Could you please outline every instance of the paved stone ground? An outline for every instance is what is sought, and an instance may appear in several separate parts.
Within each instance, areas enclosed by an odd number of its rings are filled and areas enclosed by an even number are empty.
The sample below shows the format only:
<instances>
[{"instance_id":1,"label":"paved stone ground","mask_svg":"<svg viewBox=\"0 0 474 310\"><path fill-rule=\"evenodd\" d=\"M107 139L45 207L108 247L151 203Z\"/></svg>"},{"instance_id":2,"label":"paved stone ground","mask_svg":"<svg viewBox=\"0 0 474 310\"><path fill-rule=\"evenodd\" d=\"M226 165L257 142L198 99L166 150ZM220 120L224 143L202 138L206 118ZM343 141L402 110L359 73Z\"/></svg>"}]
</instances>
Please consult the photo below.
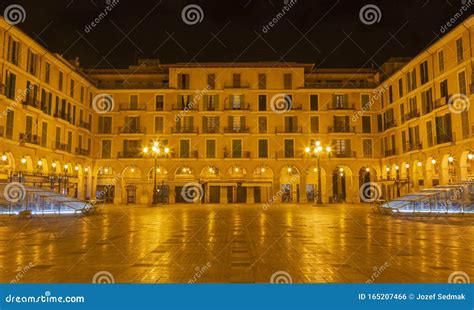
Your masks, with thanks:
<instances>
[{"instance_id":1,"label":"paved stone ground","mask_svg":"<svg viewBox=\"0 0 474 310\"><path fill-rule=\"evenodd\" d=\"M320 207L305 205L273 205L265 212L260 205L195 205L154 207L120 206L110 205L105 208L102 214L84 217L36 217L29 219L0 217L0 282L50 282L54 283L75 282L89 283L97 272L104 271L110 272L117 282L176 283L197 282L268 283L275 272L286 271L294 282L365 282L370 279L380 282L412 283L425 282L447 283L450 273L461 270L474 278L474 218L405 218L385 216L373 213L367 205L335 205Z\"/></svg>"}]
</instances>

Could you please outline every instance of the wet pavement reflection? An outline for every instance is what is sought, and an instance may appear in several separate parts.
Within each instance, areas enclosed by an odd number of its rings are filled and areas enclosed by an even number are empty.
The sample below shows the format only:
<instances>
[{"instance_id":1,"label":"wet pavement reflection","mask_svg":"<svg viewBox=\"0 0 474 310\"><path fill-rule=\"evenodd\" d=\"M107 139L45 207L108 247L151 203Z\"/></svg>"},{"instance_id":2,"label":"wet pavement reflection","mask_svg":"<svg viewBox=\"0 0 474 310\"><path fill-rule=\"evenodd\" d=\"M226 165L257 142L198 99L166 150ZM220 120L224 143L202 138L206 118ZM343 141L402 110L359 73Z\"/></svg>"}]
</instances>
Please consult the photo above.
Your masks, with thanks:
<instances>
[{"instance_id":1,"label":"wet pavement reflection","mask_svg":"<svg viewBox=\"0 0 474 310\"><path fill-rule=\"evenodd\" d=\"M28 219L0 217L0 281L56 283L76 282L89 283L98 272L107 272L119 283L205 283L209 282L236 283L268 283L275 273L285 272L293 283L336 282L414 283L429 282L446 283L450 274L456 271L466 272L474 280L474 218L413 218L385 216L373 213L368 205L333 205L318 207L307 205L273 205L265 212L260 205L169 205L154 207L107 205L101 214L84 217L35 217Z\"/></svg>"}]
</instances>

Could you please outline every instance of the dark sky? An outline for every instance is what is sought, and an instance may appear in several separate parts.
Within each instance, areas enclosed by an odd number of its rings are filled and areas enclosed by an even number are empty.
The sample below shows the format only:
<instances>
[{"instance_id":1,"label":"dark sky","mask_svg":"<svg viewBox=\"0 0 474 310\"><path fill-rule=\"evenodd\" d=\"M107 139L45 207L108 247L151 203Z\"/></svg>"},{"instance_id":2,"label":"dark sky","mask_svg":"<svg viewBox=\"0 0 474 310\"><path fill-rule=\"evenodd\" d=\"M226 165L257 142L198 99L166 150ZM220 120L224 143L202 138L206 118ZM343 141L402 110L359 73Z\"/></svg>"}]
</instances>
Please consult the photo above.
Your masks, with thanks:
<instances>
[{"instance_id":1,"label":"dark sky","mask_svg":"<svg viewBox=\"0 0 474 310\"><path fill-rule=\"evenodd\" d=\"M159 58L162 63L186 62L191 61L204 62L225 61L290 61L315 63L321 67L370 67L373 61L378 66L391 56L413 56L432 42L440 34L440 29L462 6L462 0L371 0L367 1L349 0L299 0L276 25L265 34L261 29L282 10L285 0L165 0L159 1L137 0L121 0L103 20L87 34L84 29L105 9L106 0L86 0L8 1L2 0L2 11L12 3L21 4L26 12L26 20L18 26L52 51L62 54L67 58L80 57L82 67L119 68L134 64L138 58ZM183 22L180 11L189 4L198 4L204 13L202 21L194 25L188 25ZM359 18L359 9L368 4L374 4L381 10L380 22L365 26ZM472 7L462 18L468 17L472 12Z\"/></svg>"}]
</instances>

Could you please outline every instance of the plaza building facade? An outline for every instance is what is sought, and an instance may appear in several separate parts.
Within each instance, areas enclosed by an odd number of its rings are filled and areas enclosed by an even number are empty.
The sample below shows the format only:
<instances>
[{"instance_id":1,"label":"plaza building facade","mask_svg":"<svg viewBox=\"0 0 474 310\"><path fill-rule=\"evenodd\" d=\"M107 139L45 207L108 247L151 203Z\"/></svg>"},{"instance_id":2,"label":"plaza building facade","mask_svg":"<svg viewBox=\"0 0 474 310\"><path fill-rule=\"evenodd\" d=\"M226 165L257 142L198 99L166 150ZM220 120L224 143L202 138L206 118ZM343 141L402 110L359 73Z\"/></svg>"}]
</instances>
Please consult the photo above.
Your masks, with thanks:
<instances>
[{"instance_id":1,"label":"plaza building facade","mask_svg":"<svg viewBox=\"0 0 474 310\"><path fill-rule=\"evenodd\" d=\"M367 201L361 186L369 182L377 185L386 200L433 185L468 181L473 174L474 112L469 107L474 89L472 77L473 61L472 29L474 17L470 17L412 59L392 58L377 69L320 69L311 64L276 62L187 63L163 64L156 59L144 59L126 69L82 69L78 60L69 61L47 50L18 29L0 19L1 64L0 125L0 178L2 182L17 181L46 188L83 199L100 198L108 202L135 204L198 202L227 203L310 202L320 198L325 203Z\"/></svg>"}]
</instances>

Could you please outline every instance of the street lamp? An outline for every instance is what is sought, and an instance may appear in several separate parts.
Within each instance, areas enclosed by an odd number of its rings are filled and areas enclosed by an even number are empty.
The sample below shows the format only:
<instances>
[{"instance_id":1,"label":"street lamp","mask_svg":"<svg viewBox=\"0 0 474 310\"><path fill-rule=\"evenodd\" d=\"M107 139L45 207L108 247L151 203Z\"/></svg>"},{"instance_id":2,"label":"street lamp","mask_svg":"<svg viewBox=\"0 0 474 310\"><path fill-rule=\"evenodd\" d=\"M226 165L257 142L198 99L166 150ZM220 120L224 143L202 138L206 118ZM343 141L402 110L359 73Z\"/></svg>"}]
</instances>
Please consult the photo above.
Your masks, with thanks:
<instances>
[{"instance_id":1,"label":"street lamp","mask_svg":"<svg viewBox=\"0 0 474 310\"><path fill-rule=\"evenodd\" d=\"M152 204L156 204L158 203L158 199L157 178L157 162L158 158L165 157L169 155L170 150L168 147L160 146L160 144L156 141L149 146L147 146L143 147L143 153L145 156L149 156L153 158L154 160L154 182L153 199Z\"/></svg>"},{"instance_id":2,"label":"street lamp","mask_svg":"<svg viewBox=\"0 0 474 310\"><path fill-rule=\"evenodd\" d=\"M316 204L322 204L322 199L321 178L321 173L320 158L320 154L324 151L329 155L331 151L331 147L327 146L324 150L322 146L321 147L321 143L318 139L315 143L315 147L313 149L310 147L306 147L305 150L306 154L311 157L316 157L317 159L318 184L317 191Z\"/></svg>"}]
</instances>

